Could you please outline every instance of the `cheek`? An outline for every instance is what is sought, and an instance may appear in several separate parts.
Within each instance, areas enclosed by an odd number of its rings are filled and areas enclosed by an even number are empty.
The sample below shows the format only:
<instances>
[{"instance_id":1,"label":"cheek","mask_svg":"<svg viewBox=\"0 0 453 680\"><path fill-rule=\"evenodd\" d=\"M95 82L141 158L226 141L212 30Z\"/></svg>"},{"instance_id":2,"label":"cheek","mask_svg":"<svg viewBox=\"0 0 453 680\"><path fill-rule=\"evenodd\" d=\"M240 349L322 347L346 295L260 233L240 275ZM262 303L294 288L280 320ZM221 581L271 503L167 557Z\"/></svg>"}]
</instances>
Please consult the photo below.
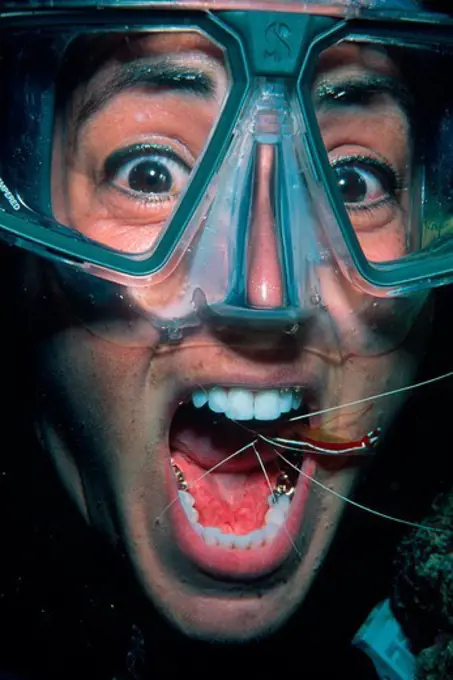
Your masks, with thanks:
<instances>
[{"instance_id":1,"label":"cheek","mask_svg":"<svg viewBox=\"0 0 453 680\"><path fill-rule=\"evenodd\" d=\"M38 402L37 427L45 448L52 458L61 480L88 521L110 535L113 541L118 531L114 530L116 507L128 498L134 497L145 475L149 489L153 488L153 496L160 487L159 470L155 465L154 442L162 437L161 419L163 393L152 377L150 351L125 349L103 341L80 329L71 329L56 336L46 344L40 359L40 392L47 396Z\"/></svg>"},{"instance_id":2,"label":"cheek","mask_svg":"<svg viewBox=\"0 0 453 680\"><path fill-rule=\"evenodd\" d=\"M358 356L381 356L405 345L419 318L425 319L426 297L419 295L399 299L389 298L379 298L359 290L356 285L363 285L360 279L354 284L355 270L343 273L333 266L320 268L318 273L322 308L327 312L328 321L326 325L330 333L330 339L342 357L346 357L350 354ZM427 332L419 328L420 339L424 342ZM347 279L347 275L351 275L352 283Z\"/></svg>"},{"instance_id":3,"label":"cheek","mask_svg":"<svg viewBox=\"0 0 453 680\"><path fill-rule=\"evenodd\" d=\"M375 232L358 231L357 236L363 252L369 261L378 263L392 261L407 255L407 237L406 228L402 217L398 214L398 218L392 220L387 224Z\"/></svg>"},{"instance_id":4,"label":"cheek","mask_svg":"<svg viewBox=\"0 0 453 680\"><path fill-rule=\"evenodd\" d=\"M361 293L351 285L337 267L333 265L318 269L321 303L328 315L332 336L340 354L349 347L359 350L363 350L368 340L369 329L366 324L360 324L360 311L365 304L371 305L372 298Z\"/></svg>"},{"instance_id":5,"label":"cheek","mask_svg":"<svg viewBox=\"0 0 453 680\"><path fill-rule=\"evenodd\" d=\"M149 350L126 349L99 339L83 329L69 329L56 335L46 343L40 361L40 379L47 397L38 404L56 424L60 424L68 440L82 440L86 445L83 451L89 451L94 455L99 450L108 449L108 443L126 439L133 430L136 438L146 410L149 387L147 381L150 359ZM96 443L103 444L97 448Z\"/></svg>"}]
</instances>

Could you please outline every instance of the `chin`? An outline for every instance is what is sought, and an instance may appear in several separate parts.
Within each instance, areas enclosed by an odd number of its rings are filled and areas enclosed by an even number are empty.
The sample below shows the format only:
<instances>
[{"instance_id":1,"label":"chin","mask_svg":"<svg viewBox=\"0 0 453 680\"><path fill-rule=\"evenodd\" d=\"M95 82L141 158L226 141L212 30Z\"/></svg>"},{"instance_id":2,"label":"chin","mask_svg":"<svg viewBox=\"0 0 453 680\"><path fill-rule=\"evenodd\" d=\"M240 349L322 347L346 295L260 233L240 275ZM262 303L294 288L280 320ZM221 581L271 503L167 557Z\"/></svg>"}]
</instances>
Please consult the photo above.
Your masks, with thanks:
<instances>
[{"instance_id":1,"label":"chin","mask_svg":"<svg viewBox=\"0 0 453 680\"><path fill-rule=\"evenodd\" d=\"M271 540L246 548L207 544L188 520L182 507L175 502L167 518L151 524L144 519L151 514L143 511L143 524L139 520L136 513L125 533L129 538L127 548L140 582L147 596L173 625L188 637L200 640L233 643L245 642L267 637L279 629L302 604L322 564L341 521L343 506L336 498L323 498L309 487L308 481L301 476L285 523ZM317 477L339 492L347 494L351 489L358 474L357 470L325 475L318 473ZM307 465L306 469L315 474L314 466Z\"/></svg>"}]
</instances>

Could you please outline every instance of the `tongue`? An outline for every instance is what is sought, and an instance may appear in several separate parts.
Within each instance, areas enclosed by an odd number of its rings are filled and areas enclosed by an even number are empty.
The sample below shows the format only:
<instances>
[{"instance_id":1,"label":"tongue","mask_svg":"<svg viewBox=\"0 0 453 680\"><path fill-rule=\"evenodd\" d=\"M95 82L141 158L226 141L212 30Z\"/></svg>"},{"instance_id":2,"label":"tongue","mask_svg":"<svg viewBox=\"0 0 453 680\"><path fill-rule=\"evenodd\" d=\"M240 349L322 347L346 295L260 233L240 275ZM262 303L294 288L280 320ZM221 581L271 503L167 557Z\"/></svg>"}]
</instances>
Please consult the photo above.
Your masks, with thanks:
<instances>
[{"instance_id":1,"label":"tongue","mask_svg":"<svg viewBox=\"0 0 453 680\"><path fill-rule=\"evenodd\" d=\"M265 515L269 508L267 499L270 494L270 490L262 472L255 472L248 475L216 473L212 473L200 480L201 475L206 471L180 452L172 452L173 460L183 473L185 479L188 484L188 491L195 499L195 507L199 515L199 523L203 526L218 527L225 533L233 533L237 535L242 535L263 527L265 523ZM269 471L268 474L271 485L275 484L277 473Z\"/></svg>"},{"instance_id":2,"label":"tongue","mask_svg":"<svg viewBox=\"0 0 453 680\"><path fill-rule=\"evenodd\" d=\"M195 506L199 514L199 523L203 526L219 527L224 533L246 534L265 525L265 515L269 508L267 499L275 485L277 476L280 470L273 449L258 440L256 446L266 471L265 475L252 445L232 458L232 455L256 439L253 434L222 417L212 419L204 413L180 409L172 426L170 441L171 458L182 472L189 487L189 491L195 499Z\"/></svg>"}]
</instances>

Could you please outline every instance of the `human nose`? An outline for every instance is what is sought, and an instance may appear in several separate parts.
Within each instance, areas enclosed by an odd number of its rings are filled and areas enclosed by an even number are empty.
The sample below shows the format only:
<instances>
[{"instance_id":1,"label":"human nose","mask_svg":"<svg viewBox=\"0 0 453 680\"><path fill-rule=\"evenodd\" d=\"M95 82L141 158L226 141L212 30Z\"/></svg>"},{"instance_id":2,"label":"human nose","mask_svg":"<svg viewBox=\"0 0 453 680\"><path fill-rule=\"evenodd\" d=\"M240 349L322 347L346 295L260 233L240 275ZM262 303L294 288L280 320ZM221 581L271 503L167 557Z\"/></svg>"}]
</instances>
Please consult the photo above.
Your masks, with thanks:
<instances>
[{"instance_id":1,"label":"human nose","mask_svg":"<svg viewBox=\"0 0 453 680\"><path fill-rule=\"evenodd\" d=\"M256 151L256 161L254 189L251 206L250 230L247 251L246 291L248 304L254 308L260 309L281 308L284 302L284 291L283 272L281 260L282 251L276 227L275 212L275 193L274 188L276 167L276 151L275 146L267 144L260 144Z\"/></svg>"}]
</instances>

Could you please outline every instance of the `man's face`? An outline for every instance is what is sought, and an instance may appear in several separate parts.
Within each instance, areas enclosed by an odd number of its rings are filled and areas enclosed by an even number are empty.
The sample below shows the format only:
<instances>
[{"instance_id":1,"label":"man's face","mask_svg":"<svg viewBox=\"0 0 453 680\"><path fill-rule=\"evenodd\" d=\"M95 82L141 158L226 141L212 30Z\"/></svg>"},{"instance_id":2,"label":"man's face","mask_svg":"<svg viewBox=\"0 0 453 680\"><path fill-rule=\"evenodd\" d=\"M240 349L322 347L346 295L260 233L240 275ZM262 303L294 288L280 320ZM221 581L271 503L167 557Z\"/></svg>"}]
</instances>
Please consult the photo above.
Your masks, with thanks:
<instances>
[{"instance_id":1,"label":"man's face","mask_svg":"<svg viewBox=\"0 0 453 680\"><path fill-rule=\"evenodd\" d=\"M379 344L375 329L388 320L382 310L374 315L372 298L352 288L331 261L319 267L318 277L323 307L304 328L293 334L229 325L206 324L172 344L161 342L157 330L135 346L118 342L75 313L56 276L47 288L56 329L42 344L39 358L42 394L37 423L39 434L54 460L63 481L89 523L126 551L146 594L164 614L189 635L208 639L241 640L268 633L282 624L301 603L324 559L345 505L335 494L349 495L363 464L361 457L333 462L329 457L305 455L288 460L288 453L268 442L276 435L356 442L378 425L386 429L397 407L396 401L371 401L351 407L341 406L408 383L414 369L414 347L409 330L394 343ZM159 36L147 34L112 43L95 71L69 95L56 123L53 177L53 208L59 221L108 246L136 254L152 247L205 145L228 89L229 74L221 50L199 33L173 33ZM406 236L405 210L411 160L410 125L404 108L393 94L389 82L398 83L399 71L384 52L354 45L330 48L320 60L312 88L321 132L359 239L369 259L380 261L403 255ZM249 264L248 297L255 307L270 307L280 302L280 280L269 223L269 148L263 147L259 161L254 223L258 235ZM184 259L170 277L144 292L128 288L123 294L164 309L185 286L187 263ZM160 70L161 84L145 85L144 74ZM289 423L292 408L294 415L322 411L319 415ZM350 92L352 82L355 96L331 96L332 92ZM382 309L394 316L392 303ZM365 96L373 82L374 96Z\"/></svg>"}]
</instances>

